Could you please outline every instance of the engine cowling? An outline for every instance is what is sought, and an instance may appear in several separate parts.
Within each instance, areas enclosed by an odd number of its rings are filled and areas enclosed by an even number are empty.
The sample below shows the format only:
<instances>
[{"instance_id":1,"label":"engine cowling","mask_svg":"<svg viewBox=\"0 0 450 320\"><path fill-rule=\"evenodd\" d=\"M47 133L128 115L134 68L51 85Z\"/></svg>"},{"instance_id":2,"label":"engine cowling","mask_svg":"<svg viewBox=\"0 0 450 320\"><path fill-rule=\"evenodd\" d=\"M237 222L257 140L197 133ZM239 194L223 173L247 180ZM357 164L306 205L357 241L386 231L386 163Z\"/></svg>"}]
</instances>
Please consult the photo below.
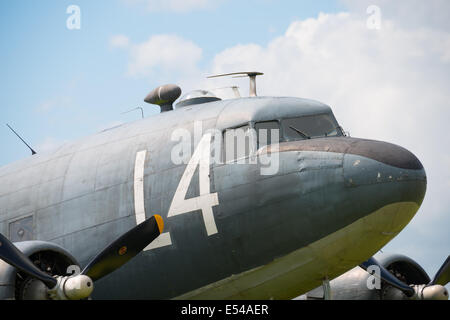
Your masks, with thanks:
<instances>
[{"instance_id":1,"label":"engine cowling","mask_svg":"<svg viewBox=\"0 0 450 320\"><path fill-rule=\"evenodd\" d=\"M76 259L66 250L62 247L54 243L41 241L27 241L15 243L15 246L27 256L41 270L51 275L67 275L69 266L79 266ZM0 300L6 299L29 300L33 300L48 299L45 287L42 282L33 279L27 275L0 259Z\"/></svg>"},{"instance_id":2,"label":"engine cowling","mask_svg":"<svg viewBox=\"0 0 450 320\"><path fill-rule=\"evenodd\" d=\"M330 281L331 298L334 300L398 300L409 299L404 293L381 280L378 285L374 280L374 277L362 268L357 266L346 273ZM430 283L430 278L421 266L417 262L406 256L398 254L383 254L377 255L377 260L398 279L409 285L421 285ZM300 299L314 300L324 299L324 292L321 286L301 296Z\"/></svg>"}]
</instances>

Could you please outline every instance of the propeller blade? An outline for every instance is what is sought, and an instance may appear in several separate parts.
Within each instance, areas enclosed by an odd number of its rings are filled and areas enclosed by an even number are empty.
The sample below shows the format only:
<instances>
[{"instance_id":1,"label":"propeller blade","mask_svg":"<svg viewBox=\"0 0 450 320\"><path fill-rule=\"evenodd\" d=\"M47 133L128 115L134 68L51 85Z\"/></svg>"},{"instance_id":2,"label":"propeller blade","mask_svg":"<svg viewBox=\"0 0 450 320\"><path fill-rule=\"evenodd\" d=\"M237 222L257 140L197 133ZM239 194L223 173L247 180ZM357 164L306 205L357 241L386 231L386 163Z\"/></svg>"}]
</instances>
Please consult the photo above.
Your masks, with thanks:
<instances>
[{"instance_id":1,"label":"propeller blade","mask_svg":"<svg viewBox=\"0 0 450 320\"><path fill-rule=\"evenodd\" d=\"M4 260L7 263L24 272L30 276L37 279L41 281L50 289L55 287L57 283L56 279L42 271L33 264L28 257L21 252L17 247L4 236L0 233L0 259Z\"/></svg>"},{"instance_id":2,"label":"propeller blade","mask_svg":"<svg viewBox=\"0 0 450 320\"><path fill-rule=\"evenodd\" d=\"M450 282L450 256L448 256L446 260L436 274L434 278L430 283L430 285L434 285L438 284L444 286L448 283Z\"/></svg>"},{"instance_id":3,"label":"propeller blade","mask_svg":"<svg viewBox=\"0 0 450 320\"><path fill-rule=\"evenodd\" d=\"M361 264L360 267L367 271L368 267L371 266L376 265L380 270L380 276L382 280L383 280L392 286L400 290L406 295L409 297L411 297L415 294L415 290L411 287L399 280L393 275L376 260L375 258L371 257L369 260Z\"/></svg>"},{"instance_id":4,"label":"propeller blade","mask_svg":"<svg viewBox=\"0 0 450 320\"><path fill-rule=\"evenodd\" d=\"M84 269L81 274L88 275L94 282L119 268L139 253L162 233L164 225L162 218L158 215L155 215L139 225L138 225L126 233L107 247L92 260Z\"/></svg>"}]
</instances>

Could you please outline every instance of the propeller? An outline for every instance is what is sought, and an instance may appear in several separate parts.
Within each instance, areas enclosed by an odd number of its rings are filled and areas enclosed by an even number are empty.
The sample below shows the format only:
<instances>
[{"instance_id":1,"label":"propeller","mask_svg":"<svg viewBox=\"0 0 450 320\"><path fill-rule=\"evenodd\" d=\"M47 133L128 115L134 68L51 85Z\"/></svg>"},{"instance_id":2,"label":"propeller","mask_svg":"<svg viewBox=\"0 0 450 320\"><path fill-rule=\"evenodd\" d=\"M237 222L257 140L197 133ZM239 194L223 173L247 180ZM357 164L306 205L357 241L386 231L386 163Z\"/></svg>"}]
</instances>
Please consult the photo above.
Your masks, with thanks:
<instances>
[{"instance_id":1,"label":"propeller","mask_svg":"<svg viewBox=\"0 0 450 320\"><path fill-rule=\"evenodd\" d=\"M1 259L32 277L41 281L46 285L50 298L57 300L76 300L88 298L93 290L93 282L103 277L116 270L129 261L139 253L162 233L164 226L163 219L159 215L155 215L132 229L117 239L98 254L95 258L90 261L80 274L73 276L66 277L60 276L52 277L39 269L11 242L0 233L0 259Z\"/></svg>"},{"instance_id":2,"label":"propeller","mask_svg":"<svg viewBox=\"0 0 450 320\"><path fill-rule=\"evenodd\" d=\"M433 280L429 284L423 285L417 285L409 286L398 279L393 275L373 257L367 261L362 263L360 267L367 271L368 267L374 265L378 267L380 271L380 276L382 280L401 291L408 297L413 299L436 300L448 300L448 292L444 286L449 282L450 274L450 256L449 256L436 274Z\"/></svg>"},{"instance_id":3,"label":"propeller","mask_svg":"<svg viewBox=\"0 0 450 320\"><path fill-rule=\"evenodd\" d=\"M438 284L444 286L448 283L450 282L450 256L448 256L446 260L439 270L438 271L432 281L431 281L429 285L434 285Z\"/></svg>"},{"instance_id":4,"label":"propeller","mask_svg":"<svg viewBox=\"0 0 450 320\"><path fill-rule=\"evenodd\" d=\"M92 260L83 270L81 274L89 276L94 282L119 268L139 253L162 233L164 225L162 219L158 214L148 220L138 225L134 228L123 235L107 247Z\"/></svg>"}]
</instances>

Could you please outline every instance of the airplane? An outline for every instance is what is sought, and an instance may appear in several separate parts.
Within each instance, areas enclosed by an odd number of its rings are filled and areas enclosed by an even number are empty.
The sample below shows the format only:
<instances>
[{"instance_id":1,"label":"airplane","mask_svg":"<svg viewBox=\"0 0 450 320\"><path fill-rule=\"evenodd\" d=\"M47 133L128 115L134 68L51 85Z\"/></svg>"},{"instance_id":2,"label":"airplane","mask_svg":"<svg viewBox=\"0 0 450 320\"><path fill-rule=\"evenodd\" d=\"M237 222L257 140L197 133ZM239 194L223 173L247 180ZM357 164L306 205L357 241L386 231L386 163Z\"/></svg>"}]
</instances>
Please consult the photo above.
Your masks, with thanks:
<instances>
[{"instance_id":1,"label":"airplane","mask_svg":"<svg viewBox=\"0 0 450 320\"><path fill-rule=\"evenodd\" d=\"M402 147L385 142L350 137L338 123L330 107L324 103L302 98L257 96L256 78L261 72L239 72L220 76L250 77L249 98L238 95L232 99L222 99L208 90L197 90L182 96L182 89L175 85L164 85L153 90L144 101L161 107L161 113L138 121L121 125L64 145L49 154L37 153L28 158L0 168L0 299L35 300L124 299L240 299L245 300L292 299L303 294L305 299L359 299L448 299L449 258L431 281L419 265L411 259L398 255L379 261L373 256L399 233L417 213L425 196L427 181L425 170L415 155ZM382 282L382 288L373 290L367 287L368 278Z\"/></svg>"}]
</instances>

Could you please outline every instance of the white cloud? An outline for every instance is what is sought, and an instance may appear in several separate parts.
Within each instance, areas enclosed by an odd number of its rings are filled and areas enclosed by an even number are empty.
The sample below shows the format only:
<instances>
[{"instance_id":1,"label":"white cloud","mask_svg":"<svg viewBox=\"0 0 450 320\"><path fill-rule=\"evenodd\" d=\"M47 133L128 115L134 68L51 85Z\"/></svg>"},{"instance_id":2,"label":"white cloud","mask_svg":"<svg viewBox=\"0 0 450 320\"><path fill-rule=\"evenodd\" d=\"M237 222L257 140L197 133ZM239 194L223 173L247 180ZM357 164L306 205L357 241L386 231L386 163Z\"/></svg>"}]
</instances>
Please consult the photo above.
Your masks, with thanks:
<instances>
[{"instance_id":1,"label":"white cloud","mask_svg":"<svg viewBox=\"0 0 450 320\"><path fill-rule=\"evenodd\" d=\"M110 38L110 43L111 47L116 48L127 48L129 45L129 38L124 35L115 35Z\"/></svg>"},{"instance_id":2,"label":"white cloud","mask_svg":"<svg viewBox=\"0 0 450 320\"><path fill-rule=\"evenodd\" d=\"M216 55L213 64L213 73L229 72L240 70L261 70L267 74L259 82L259 92L268 95L288 95L312 98L328 103L333 107L337 117L354 136L378 138L405 144L417 152L425 151L442 145L442 139L448 140L442 129L448 119L442 116L449 114L448 102L450 97L448 90L450 65L448 59L449 52L442 46L450 40L450 34L439 30L407 30L400 28L392 21L386 21L383 29L379 31L366 29L365 21L347 13L326 15L322 14L316 19L295 22L291 24L284 36L274 39L266 48L253 44L235 46Z\"/></svg>"},{"instance_id":3,"label":"white cloud","mask_svg":"<svg viewBox=\"0 0 450 320\"><path fill-rule=\"evenodd\" d=\"M207 8L212 6L220 2L216 0L123 0L126 2L132 4L141 4L145 6L149 12L163 12L167 11L176 12L186 12L194 10Z\"/></svg>"},{"instance_id":4,"label":"white cloud","mask_svg":"<svg viewBox=\"0 0 450 320\"><path fill-rule=\"evenodd\" d=\"M148 41L138 44L133 44L130 49L130 61L128 71L129 75L134 76L145 76L157 73L167 73L188 74L197 71L197 64L200 60L202 56L202 49L192 42L179 37L175 35L156 35L151 37Z\"/></svg>"}]
</instances>

